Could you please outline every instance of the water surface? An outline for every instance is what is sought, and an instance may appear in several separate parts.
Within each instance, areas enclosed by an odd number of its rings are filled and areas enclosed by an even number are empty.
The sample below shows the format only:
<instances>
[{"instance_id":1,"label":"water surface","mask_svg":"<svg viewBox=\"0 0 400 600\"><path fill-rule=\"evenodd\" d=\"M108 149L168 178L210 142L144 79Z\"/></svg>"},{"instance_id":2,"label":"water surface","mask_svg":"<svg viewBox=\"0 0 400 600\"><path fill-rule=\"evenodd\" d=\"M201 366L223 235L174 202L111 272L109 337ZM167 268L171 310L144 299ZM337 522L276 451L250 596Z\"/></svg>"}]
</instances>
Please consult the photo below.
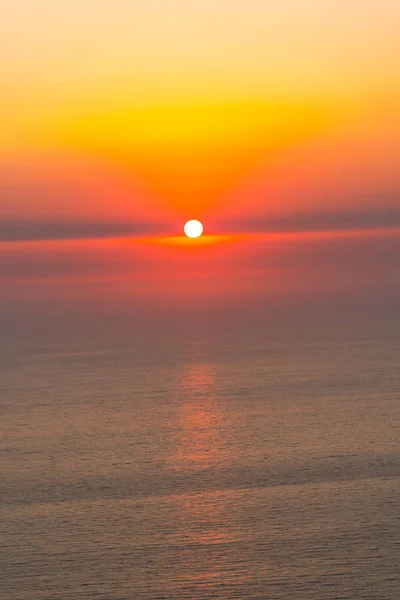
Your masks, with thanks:
<instances>
[{"instance_id":1,"label":"water surface","mask_svg":"<svg viewBox=\"0 0 400 600\"><path fill-rule=\"evenodd\" d=\"M300 600L396 600L400 597L399 566L399 372L400 338L393 334L363 334L282 339L264 334L207 338L200 335L140 338L121 345L105 341L37 345L17 343L3 345L0 356L2 485L1 558L3 573L0 596L7 600L76 600L96 598L107 600L293 599Z\"/></svg>"}]
</instances>

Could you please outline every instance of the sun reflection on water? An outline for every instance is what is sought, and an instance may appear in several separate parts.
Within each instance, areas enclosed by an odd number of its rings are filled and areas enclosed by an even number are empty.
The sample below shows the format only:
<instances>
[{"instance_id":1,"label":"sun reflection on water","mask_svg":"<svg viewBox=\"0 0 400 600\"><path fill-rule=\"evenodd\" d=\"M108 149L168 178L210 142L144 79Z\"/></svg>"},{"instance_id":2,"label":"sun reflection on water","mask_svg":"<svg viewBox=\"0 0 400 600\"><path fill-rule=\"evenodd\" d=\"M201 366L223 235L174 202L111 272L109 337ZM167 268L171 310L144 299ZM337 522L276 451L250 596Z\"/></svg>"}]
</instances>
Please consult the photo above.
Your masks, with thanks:
<instances>
[{"instance_id":1,"label":"sun reflection on water","mask_svg":"<svg viewBox=\"0 0 400 600\"><path fill-rule=\"evenodd\" d=\"M215 367L211 364L200 364L196 363L185 368L180 387L180 393L182 397L182 404L180 408L178 417L179 437L177 441L176 452L174 459L174 468L179 471L198 471L208 469L218 465L225 456L226 441L224 437L225 424L224 419L224 414L215 391Z\"/></svg>"},{"instance_id":2,"label":"sun reflection on water","mask_svg":"<svg viewBox=\"0 0 400 600\"><path fill-rule=\"evenodd\" d=\"M174 470L181 475L184 481L191 480L191 491L186 493L178 493L171 498L175 516L173 523L174 533L174 543L182 550L187 547L195 549L196 560L183 556L179 566L177 581L181 589L188 589L194 597L208 598L222 585L233 582L237 585L243 576L240 568L232 567L232 555L240 537L237 532L236 521L231 518L237 509L235 493L225 487L223 481L223 473L229 468L230 462L229 450L232 436L230 418L219 389L216 365L199 361L186 365L178 386L177 394L179 405L177 416L177 428L178 432L172 463Z\"/></svg>"}]
</instances>

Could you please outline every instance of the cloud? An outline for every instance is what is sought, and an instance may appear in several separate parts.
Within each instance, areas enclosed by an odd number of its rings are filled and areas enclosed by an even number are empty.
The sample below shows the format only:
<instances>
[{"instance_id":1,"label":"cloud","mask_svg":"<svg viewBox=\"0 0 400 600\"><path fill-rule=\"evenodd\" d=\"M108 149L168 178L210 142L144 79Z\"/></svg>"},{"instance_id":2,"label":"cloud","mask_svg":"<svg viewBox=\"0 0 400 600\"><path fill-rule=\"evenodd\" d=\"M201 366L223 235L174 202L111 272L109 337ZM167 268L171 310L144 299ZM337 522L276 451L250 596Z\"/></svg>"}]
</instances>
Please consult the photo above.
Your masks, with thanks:
<instances>
[{"instance_id":1,"label":"cloud","mask_svg":"<svg viewBox=\"0 0 400 600\"><path fill-rule=\"evenodd\" d=\"M131 237L166 233L167 229L167 225L163 222L151 222L137 221L133 222L81 221L51 221L47 220L41 221L12 219L14 220L0 220L0 242L42 241L49 240L88 239L122 237Z\"/></svg>"},{"instance_id":2,"label":"cloud","mask_svg":"<svg viewBox=\"0 0 400 600\"><path fill-rule=\"evenodd\" d=\"M386 208L378 209L374 208L358 210L326 210L294 212L273 216L236 217L227 221L220 221L220 229L244 233L266 233L343 231L375 229L384 229L400 227L400 205L399 208Z\"/></svg>"},{"instance_id":3,"label":"cloud","mask_svg":"<svg viewBox=\"0 0 400 600\"><path fill-rule=\"evenodd\" d=\"M302 212L294 212L273 216L257 215L253 217L243 216L227 219L221 219L210 224L222 232L259 233L321 232L332 231L352 231L374 229L387 229L400 227L400 205L399 208L366 209L360 210L325 210ZM163 220L145 221L120 221L46 220L3 219L0 223L0 242L11 242L84 239L91 239L163 235L176 232L171 224Z\"/></svg>"}]
</instances>

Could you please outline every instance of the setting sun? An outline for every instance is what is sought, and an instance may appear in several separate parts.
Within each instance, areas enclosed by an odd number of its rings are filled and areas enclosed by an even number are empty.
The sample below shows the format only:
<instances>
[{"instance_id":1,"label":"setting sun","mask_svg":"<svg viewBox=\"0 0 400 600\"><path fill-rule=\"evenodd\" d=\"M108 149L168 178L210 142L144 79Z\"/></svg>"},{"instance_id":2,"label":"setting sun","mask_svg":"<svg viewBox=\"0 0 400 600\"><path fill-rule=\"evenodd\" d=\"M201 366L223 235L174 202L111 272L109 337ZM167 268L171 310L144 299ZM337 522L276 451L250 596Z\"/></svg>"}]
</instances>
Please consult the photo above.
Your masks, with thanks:
<instances>
[{"instance_id":1,"label":"setting sun","mask_svg":"<svg viewBox=\"0 0 400 600\"><path fill-rule=\"evenodd\" d=\"M192 238L196 238L200 237L203 233L204 228L201 222L197 220L190 220L185 224L184 228L184 232L187 237Z\"/></svg>"}]
</instances>

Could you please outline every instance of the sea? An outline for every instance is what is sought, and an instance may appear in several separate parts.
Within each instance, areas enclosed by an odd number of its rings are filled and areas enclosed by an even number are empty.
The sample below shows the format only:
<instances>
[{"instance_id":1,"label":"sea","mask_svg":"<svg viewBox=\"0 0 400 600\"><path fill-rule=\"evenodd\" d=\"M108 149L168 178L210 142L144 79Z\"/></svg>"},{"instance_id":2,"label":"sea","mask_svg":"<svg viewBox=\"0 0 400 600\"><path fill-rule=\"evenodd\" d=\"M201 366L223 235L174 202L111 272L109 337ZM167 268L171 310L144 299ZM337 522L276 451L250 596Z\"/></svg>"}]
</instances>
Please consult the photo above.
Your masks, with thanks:
<instances>
[{"instance_id":1,"label":"sea","mask_svg":"<svg viewBox=\"0 0 400 600\"><path fill-rule=\"evenodd\" d=\"M0 598L4 600L377 600L400 600L400 441L399 416L400 384L400 330L344 327L281 333L267 327L237 330L234 323L224 330L184 327L177 333L143 328L124 337L82 338L72 336L44 341L22 338L0 342L1 447Z\"/></svg>"}]
</instances>

